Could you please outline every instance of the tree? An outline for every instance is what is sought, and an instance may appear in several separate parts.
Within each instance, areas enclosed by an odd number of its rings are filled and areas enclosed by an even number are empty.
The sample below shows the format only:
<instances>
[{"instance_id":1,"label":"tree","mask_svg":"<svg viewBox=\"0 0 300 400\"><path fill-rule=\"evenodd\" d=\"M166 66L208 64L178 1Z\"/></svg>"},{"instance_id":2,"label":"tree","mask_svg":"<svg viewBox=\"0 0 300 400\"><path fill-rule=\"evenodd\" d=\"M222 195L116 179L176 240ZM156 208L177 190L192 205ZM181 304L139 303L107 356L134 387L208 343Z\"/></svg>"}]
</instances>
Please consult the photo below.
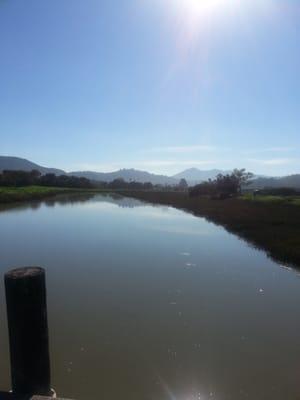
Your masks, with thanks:
<instances>
[{"instance_id":1,"label":"tree","mask_svg":"<svg viewBox=\"0 0 300 400\"><path fill-rule=\"evenodd\" d=\"M0 181L2 185L7 186L26 186L30 185L37 184L40 175L39 171L35 170L28 172L20 170L21 171L15 170L4 170L1 175Z\"/></svg>"},{"instance_id":2,"label":"tree","mask_svg":"<svg viewBox=\"0 0 300 400\"><path fill-rule=\"evenodd\" d=\"M248 172L244 169L236 169L230 174L218 174L214 180L209 180L195 186L189 192L191 197L203 195L216 196L220 198L225 198L234 195L240 194L243 186L248 185L253 175L252 173Z\"/></svg>"},{"instance_id":3,"label":"tree","mask_svg":"<svg viewBox=\"0 0 300 400\"><path fill-rule=\"evenodd\" d=\"M144 190L153 190L153 184L150 182L145 182L143 185Z\"/></svg>"},{"instance_id":4,"label":"tree","mask_svg":"<svg viewBox=\"0 0 300 400\"><path fill-rule=\"evenodd\" d=\"M94 186L91 181L85 178L72 176L63 175L57 176L54 174L48 174L42 175L38 170L33 170L29 172L25 171L16 171L4 170L0 176L0 185L5 186L26 186L33 185L50 186L84 188L90 188Z\"/></svg>"},{"instance_id":5,"label":"tree","mask_svg":"<svg viewBox=\"0 0 300 400\"><path fill-rule=\"evenodd\" d=\"M180 181L178 185L179 189L183 190L185 191L188 187L188 185L186 179L182 178L181 180L180 178Z\"/></svg>"},{"instance_id":6,"label":"tree","mask_svg":"<svg viewBox=\"0 0 300 400\"><path fill-rule=\"evenodd\" d=\"M115 189L122 189L126 188L127 184L123 178L118 178L114 179L111 183L110 181L110 188Z\"/></svg>"},{"instance_id":7,"label":"tree","mask_svg":"<svg viewBox=\"0 0 300 400\"><path fill-rule=\"evenodd\" d=\"M236 179L238 188L238 193L241 193L242 187L245 186L249 185L251 183L251 179L254 177L253 173L249 172L246 171L244 167L243 169L234 169L232 173L232 176Z\"/></svg>"}]
</instances>

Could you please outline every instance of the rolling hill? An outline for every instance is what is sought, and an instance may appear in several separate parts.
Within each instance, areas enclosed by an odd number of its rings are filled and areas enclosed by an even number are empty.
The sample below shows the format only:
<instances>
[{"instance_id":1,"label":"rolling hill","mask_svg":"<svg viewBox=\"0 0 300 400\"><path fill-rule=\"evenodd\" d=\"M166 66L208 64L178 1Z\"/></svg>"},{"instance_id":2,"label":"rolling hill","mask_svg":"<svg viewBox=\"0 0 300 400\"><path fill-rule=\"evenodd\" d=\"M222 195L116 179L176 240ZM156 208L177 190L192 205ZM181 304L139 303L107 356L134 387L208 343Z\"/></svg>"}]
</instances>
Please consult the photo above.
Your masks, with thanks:
<instances>
[{"instance_id":1,"label":"rolling hill","mask_svg":"<svg viewBox=\"0 0 300 400\"><path fill-rule=\"evenodd\" d=\"M150 182L153 184L160 184L164 185L167 184L172 185L176 184L180 181L174 178L163 175L158 175L150 173L146 171L142 171L133 169L121 169L114 172L105 173L89 171L73 171L68 174L79 177L84 177L94 181L110 182L116 179L121 178L127 181L132 181L144 183L145 182Z\"/></svg>"},{"instance_id":2,"label":"rolling hill","mask_svg":"<svg viewBox=\"0 0 300 400\"><path fill-rule=\"evenodd\" d=\"M197 168L189 168L175 175L173 175L173 178L178 179L185 179L190 182L199 183L206 180L210 179L214 179L219 173L223 174L230 173L230 171L226 171L217 169L207 170L201 170Z\"/></svg>"},{"instance_id":3,"label":"rolling hill","mask_svg":"<svg viewBox=\"0 0 300 400\"><path fill-rule=\"evenodd\" d=\"M291 175L282 177L261 177L254 180L253 180L252 184L248 186L248 188L253 189L274 188L291 188L300 189L300 174L293 174L295 175Z\"/></svg>"},{"instance_id":4,"label":"rolling hill","mask_svg":"<svg viewBox=\"0 0 300 400\"><path fill-rule=\"evenodd\" d=\"M26 171L37 170L41 172L43 174L49 173L53 173L57 175L66 174L66 172L62 170L53 168L49 168L41 166L28 160L22 158L16 157L4 156L0 156L0 171L7 170L19 170Z\"/></svg>"},{"instance_id":5,"label":"rolling hill","mask_svg":"<svg viewBox=\"0 0 300 400\"><path fill-rule=\"evenodd\" d=\"M120 177L126 181L149 182L153 184L170 185L174 185L179 183L180 179L186 179L189 185L193 185L209 179L214 179L220 173L225 174L231 171L215 169L209 170L201 170L197 168L191 168L172 176L160 175L134 169L121 169L117 171L106 173L90 171L80 171L66 172L60 169L44 167L23 158L6 156L0 156L0 172L4 170L21 170L25 171L38 170L43 174L52 173L59 175L71 175L79 177L84 177L93 181L110 182ZM274 188L284 187L300 189L300 173L282 177L271 177L257 176L248 187L251 189Z\"/></svg>"}]
</instances>

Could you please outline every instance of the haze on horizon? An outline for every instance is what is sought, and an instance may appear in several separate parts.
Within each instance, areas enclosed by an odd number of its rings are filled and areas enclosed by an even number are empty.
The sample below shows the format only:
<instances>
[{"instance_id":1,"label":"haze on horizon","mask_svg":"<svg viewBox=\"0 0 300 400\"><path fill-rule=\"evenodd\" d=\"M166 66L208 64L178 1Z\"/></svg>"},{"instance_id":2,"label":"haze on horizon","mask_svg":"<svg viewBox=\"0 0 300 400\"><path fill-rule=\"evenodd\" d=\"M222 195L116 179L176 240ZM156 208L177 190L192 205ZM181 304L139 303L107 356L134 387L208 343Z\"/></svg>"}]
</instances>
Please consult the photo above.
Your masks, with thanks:
<instances>
[{"instance_id":1,"label":"haze on horizon","mask_svg":"<svg viewBox=\"0 0 300 400\"><path fill-rule=\"evenodd\" d=\"M134 168L171 175L190 167L203 169L244 167L255 173L270 175L283 175L300 172L300 81L299 77L300 63L299 41L300 3L290 0L120 0L116 2L92 0L82 2L75 0L54 0L50 2L5 0L0 3L0 42L2 50L0 84L0 121L1 143L0 154L23 157L43 165L72 170L114 171L120 168Z\"/></svg>"}]
</instances>

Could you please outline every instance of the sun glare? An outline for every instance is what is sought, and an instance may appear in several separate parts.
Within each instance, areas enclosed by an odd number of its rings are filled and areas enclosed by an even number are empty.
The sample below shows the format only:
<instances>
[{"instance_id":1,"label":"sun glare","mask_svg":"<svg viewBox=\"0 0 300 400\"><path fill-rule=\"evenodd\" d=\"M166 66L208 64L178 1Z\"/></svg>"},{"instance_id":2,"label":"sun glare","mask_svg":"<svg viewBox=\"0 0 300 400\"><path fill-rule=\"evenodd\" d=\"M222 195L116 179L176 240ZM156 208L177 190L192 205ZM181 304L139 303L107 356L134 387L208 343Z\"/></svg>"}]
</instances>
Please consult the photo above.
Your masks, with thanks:
<instances>
[{"instance_id":1,"label":"sun glare","mask_svg":"<svg viewBox=\"0 0 300 400\"><path fill-rule=\"evenodd\" d=\"M189 12L194 14L196 16L204 16L211 12L218 11L218 8L224 5L227 2L224 0L184 0L180 2L182 6L183 7Z\"/></svg>"},{"instance_id":2,"label":"sun glare","mask_svg":"<svg viewBox=\"0 0 300 400\"><path fill-rule=\"evenodd\" d=\"M189 51L195 47L200 39L202 42L202 50L204 45L204 41L209 39L207 33L213 30L217 30L226 25L232 17L234 15L240 10L241 0L168 0L166 3L166 12L174 16L176 31L177 29L177 44L180 54L181 61L186 57Z\"/></svg>"},{"instance_id":3,"label":"sun glare","mask_svg":"<svg viewBox=\"0 0 300 400\"><path fill-rule=\"evenodd\" d=\"M168 8L174 12L178 21L178 26L180 26L188 42L193 40L204 30L208 27L223 19L230 15L230 10L236 9L240 0L168 0Z\"/></svg>"},{"instance_id":4,"label":"sun glare","mask_svg":"<svg viewBox=\"0 0 300 400\"><path fill-rule=\"evenodd\" d=\"M190 18L197 20L204 18L209 17L220 12L222 8L226 6L226 5L232 1L220 0L174 0L178 8L178 11L186 15Z\"/></svg>"}]
</instances>

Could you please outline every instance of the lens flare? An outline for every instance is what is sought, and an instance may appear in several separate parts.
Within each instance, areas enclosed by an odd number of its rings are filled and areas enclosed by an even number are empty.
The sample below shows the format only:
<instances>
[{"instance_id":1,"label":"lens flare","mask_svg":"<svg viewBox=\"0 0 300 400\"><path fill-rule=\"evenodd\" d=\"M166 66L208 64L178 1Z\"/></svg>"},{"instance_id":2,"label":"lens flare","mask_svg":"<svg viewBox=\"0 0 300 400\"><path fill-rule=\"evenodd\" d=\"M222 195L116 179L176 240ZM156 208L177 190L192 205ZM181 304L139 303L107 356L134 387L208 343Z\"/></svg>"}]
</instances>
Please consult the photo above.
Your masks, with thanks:
<instances>
[{"instance_id":1,"label":"lens flare","mask_svg":"<svg viewBox=\"0 0 300 400\"><path fill-rule=\"evenodd\" d=\"M204 21L206 18L210 18L215 16L226 10L227 8L231 7L232 4L237 2L237 0L171 0L175 4L177 8L179 13L188 18L195 21L200 21L200 20Z\"/></svg>"},{"instance_id":2,"label":"lens flare","mask_svg":"<svg viewBox=\"0 0 300 400\"><path fill-rule=\"evenodd\" d=\"M225 6L223 5L227 5L225 0L181 0L183 1L178 1L179 5L192 14L196 17L199 17L218 11L219 8Z\"/></svg>"},{"instance_id":3,"label":"lens flare","mask_svg":"<svg viewBox=\"0 0 300 400\"><path fill-rule=\"evenodd\" d=\"M223 18L225 19L230 16L232 11L237 9L241 0L168 0L168 4L169 10L174 10L177 20L177 25L181 33L181 41L184 46L188 46L195 42L200 35L208 29L216 28Z\"/></svg>"}]
</instances>

